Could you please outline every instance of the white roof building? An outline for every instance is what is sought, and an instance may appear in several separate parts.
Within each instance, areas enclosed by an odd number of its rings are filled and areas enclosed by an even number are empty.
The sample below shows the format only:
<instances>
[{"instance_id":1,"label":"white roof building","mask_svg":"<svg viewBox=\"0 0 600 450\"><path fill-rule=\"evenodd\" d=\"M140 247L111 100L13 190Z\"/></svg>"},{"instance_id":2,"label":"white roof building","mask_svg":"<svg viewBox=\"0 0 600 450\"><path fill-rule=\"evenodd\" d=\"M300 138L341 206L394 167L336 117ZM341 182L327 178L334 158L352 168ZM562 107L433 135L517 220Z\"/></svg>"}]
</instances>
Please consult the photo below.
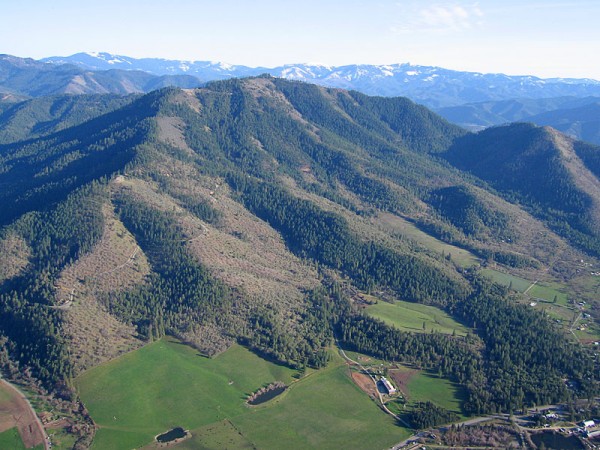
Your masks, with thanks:
<instances>
[{"instance_id":1,"label":"white roof building","mask_svg":"<svg viewBox=\"0 0 600 450\"><path fill-rule=\"evenodd\" d=\"M381 381L387 391L389 395L396 393L396 389L385 377L381 377Z\"/></svg>"}]
</instances>

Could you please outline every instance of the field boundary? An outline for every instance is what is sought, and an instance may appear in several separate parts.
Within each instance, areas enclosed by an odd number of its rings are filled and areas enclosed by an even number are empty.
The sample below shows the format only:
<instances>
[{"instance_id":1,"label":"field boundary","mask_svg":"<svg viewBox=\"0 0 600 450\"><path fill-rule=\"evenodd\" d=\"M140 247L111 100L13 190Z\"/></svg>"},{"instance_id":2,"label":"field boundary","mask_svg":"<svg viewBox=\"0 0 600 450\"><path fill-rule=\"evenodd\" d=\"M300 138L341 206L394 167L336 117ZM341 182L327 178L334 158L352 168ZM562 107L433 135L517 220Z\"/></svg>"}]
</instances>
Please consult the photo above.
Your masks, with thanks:
<instances>
[{"instance_id":1,"label":"field boundary","mask_svg":"<svg viewBox=\"0 0 600 450\"><path fill-rule=\"evenodd\" d=\"M0 377L0 385L13 393L15 401L21 406L20 410L23 410L26 414L15 418L16 425L24 445L28 449L43 444L45 450L50 450L49 440L44 428L40 420L28 399L25 396L19 389L4 379Z\"/></svg>"}]
</instances>

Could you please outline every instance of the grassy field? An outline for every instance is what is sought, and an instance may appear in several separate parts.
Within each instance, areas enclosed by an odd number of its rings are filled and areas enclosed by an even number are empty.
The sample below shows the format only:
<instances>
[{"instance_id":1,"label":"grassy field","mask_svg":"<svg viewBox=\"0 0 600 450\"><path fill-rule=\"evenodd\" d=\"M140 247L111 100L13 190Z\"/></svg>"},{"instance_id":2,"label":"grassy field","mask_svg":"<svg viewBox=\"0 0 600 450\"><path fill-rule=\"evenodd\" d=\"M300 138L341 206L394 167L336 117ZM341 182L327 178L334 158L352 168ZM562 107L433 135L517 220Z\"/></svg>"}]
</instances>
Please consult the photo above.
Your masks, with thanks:
<instances>
[{"instance_id":1,"label":"grassy field","mask_svg":"<svg viewBox=\"0 0 600 450\"><path fill-rule=\"evenodd\" d=\"M177 426L193 429L237 415L244 411L244 401L247 395L265 385L278 380L289 383L295 373L290 369L267 362L241 347L235 346L228 351L213 359L202 358L191 348L172 340L164 339L87 372L76 380L80 395L100 429L97 434L94 448L133 448L149 443L155 435Z\"/></svg>"},{"instance_id":2,"label":"grassy field","mask_svg":"<svg viewBox=\"0 0 600 450\"><path fill-rule=\"evenodd\" d=\"M397 426L393 418L383 413L351 380L347 374L347 368L337 353L328 367L315 373L301 382L280 402L272 407L259 410L252 414L246 414L233 421L258 448L291 448L298 449L311 448L328 449L351 448L388 448L393 444L402 440L410 434L407 430Z\"/></svg>"},{"instance_id":3,"label":"grassy field","mask_svg":"<svg viewBox=\"0 0 600 450\"><path fill-rule=\"evenodd\" d=\"M398 232L428 249L439 253L450 254L452 260L459 266L465 268L475 265L479 265L480 261L477 257L467 250L448 244L424 232L410 222L400 217L388 213L384 213L377 218L385 227L394 231Z\"/></svg>"},{"instance_id":4,"label":"grassy field","mask_svg":"<svg viewBox=\"0 0 600 450\"><path fill-rule=\"evenodd\" d=\"M429 401L437 405L455 413L462 419L466 419L462 408L462 404L466 396L465 391L463 387L446 379L442 378L431 372L412 368L404 366L399 366L389 370L388 374L403 395L400 397L392 399L386 403L387 407L405 420L410 423L410 414L417 403Z\"/></svg>"},{"instance_id":5,"label":"grassy field","mask_svg":"<svg viewBox=\"0 0 600 450\"><path fill-rule=\"evenodd\" d=\"M23 443L16 427L15 427L0 433L0 449L21 450L26 448Z\"/></svg>"},{"instance_id":6,"label":"grassy field","mask_svg":"<svg viewBox=\"0 0 600 450\"><path fill-rule=\"evenodd\" d=\"M384 301L380 301L376 304L371 305L366 308L366 312L371 316L382 320L388 324L405 331L418 332L430 332L432 329L442 333L451 334L455 331L457 335L466 335L468 330L465 326L457 322L445 312L435 307L409 302L401 301L397 301L392 304ZM425 329L423 329L423 323L425 323Z\"/></svg>"},{"instance_id":7,"label":"grassy field","mask_svg":"<svg viewBox=\"0 0 600 450\"><path fill-rule=\"evenodd\" d=\"M173 447L179 450L211 449L228 450L252 450L256 448L249 440L244 437L241 433L229 420L225 420L208 425L191 431L192 437L181 442ZM153 443L142 450L149 450L159 448L159 444Z\"/></svg>"},{"instance_id":8,"label":"grassy field","mask_svg":"<svg viewBox=\"0 0 600 450\"><path fill-rule=\"evenodd\" d=\"M426 371L421 371L409 380L408 385L410 403L430 401L462 416L462 410L461 405L464 398L464 391L460 386L448 380Z\"/></svg>"},{"instance_id":9,"label":"grassy field","mask_svg":"<svg viewBox=\"0 0 600 450\"><path fill-rule=\"evenodd\" d=\"M525 279L508 274L492 269L487 268L481 270L480 273L485 276L489 278L493 281L504 286L508 286L512 284L512 289L513 289L519 292L523 292L531 286L532 282Z\"/></svg>"},{"instance_id":10,"label":"grassy field","mask_svg":"<svg viewBox=\"0 0 600 450\"><path fill-rule=\"evenodd\" d=\"M553 302L556 297L556 305L566 307L567 305L567 294L558 290L561 286L557 284L545 283L537 283L526 293L532 297L537 298L544 300L548 302Z\"/></svg>"},{"instance_id":11,"label":"grassy field","mask_svg":"<svg viewBox=\"0 0 600 450\"><path fill-rule=\"evenodd\" d=\"M179 444L176 448L281 448L283 442L286 448L386 448L403 439L409 432L398 426L355 386L347 375L345 363L336 354L327 368L314 372L293 384L295 371L266 361L240 346L235 346L212 360L202 357L191 348L169 339L163 339L89 371L76 379L81 398L99 427L93 449L127 449L151 446L154 436L177 426L191 430L193 438ZM272 401L257 407L248 407L244 401L248 394L276 380L292 383L291 388Z\"/></svg>"}]
</instances>

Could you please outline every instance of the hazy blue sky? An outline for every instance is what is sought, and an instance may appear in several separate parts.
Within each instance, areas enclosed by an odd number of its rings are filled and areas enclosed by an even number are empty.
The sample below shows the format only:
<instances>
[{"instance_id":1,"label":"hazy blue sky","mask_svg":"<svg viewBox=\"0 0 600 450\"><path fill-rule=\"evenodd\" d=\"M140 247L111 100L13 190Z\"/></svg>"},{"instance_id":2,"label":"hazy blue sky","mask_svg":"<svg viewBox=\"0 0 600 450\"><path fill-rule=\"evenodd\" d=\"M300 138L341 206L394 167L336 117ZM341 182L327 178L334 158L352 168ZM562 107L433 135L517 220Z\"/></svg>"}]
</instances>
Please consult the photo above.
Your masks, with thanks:
<instances>
[{"instance_id":1,"label":"hazy blue sky","mask_svg":"<svg viewBox=\"0 0 600 450\"><path fill-rule=\"evenodd\" d=\"M401 63L432 65L461 70L551 76L600 78L600 0L549 1L503 0L454 1L402 0L397 1L319 0L290 1L276 0L212 0L208 1L180 0L1 0L0 53L33 58L71 54L81 51L103 51L136 57L160 57L173 59L210 60L255 66L274 66L286 63L317 62L329 65Z\"/></svg>"}]
</instances>

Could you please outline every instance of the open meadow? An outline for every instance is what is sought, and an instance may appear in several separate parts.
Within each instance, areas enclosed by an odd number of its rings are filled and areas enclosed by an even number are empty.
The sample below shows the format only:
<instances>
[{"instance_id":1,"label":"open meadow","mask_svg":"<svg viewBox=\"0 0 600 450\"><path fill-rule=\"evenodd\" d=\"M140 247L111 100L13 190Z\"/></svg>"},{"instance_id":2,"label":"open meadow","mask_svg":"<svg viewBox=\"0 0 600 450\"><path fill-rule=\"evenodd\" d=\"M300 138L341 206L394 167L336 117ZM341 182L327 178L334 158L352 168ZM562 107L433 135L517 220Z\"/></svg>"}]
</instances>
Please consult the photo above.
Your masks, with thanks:
<instances>
[{"instance_id":1,"label":"open meadow","mask_svg":"<svg viewBox=\"0 0 600 450\"><path fill-rule=\"evenodd\" d=\"M395 423L394 419L384 413L352 383L343 360L336 353L327 367L299 379L297 371L266 361L237 344L213 359L204 358L191 348L169 338L165 338L86 372L75 380L82 399L99 428L93 445L94 449L154 448L153 440L156 435L175 427L181 427L192 432L192 437L172 447L185 449L226 448L281 448L283 442L287 448L387 448L407 436L409 432ZM275 399L254 408L244 402L249 394L274 381L282 381L291 387Z\"/></svg>"},{"instance_id":2,"label":"open meadow","mask_svg":"<svg viewBox=\"0 0 600 450\"><path fill-rule=\"evenodd\" d=\"M413 332L430 332L434 330L441 333L448 334L455 333L462 336L466 335L468 331L466 327L455 320L445 312L435 307L411 302L401 301L397 301L390 303L383 301L378 301L377 303L369 306L366 309L367 314L401 330Z\"/></svg>"},{"instance_id":3,"label":"open meadow","mask_svg":"<svg viewBox=\"0 0 600 450\"><path fill-rule=\"evenodd\" d=\"M388 376L399 390L402 396L387 403L388 407L409 422L409 414L417 403L422 402L431 402L450 411L455 413L462 419L466 418L462 408L462 404L465 398L465 392L463 387L447 379L440 377L436 374L426 370L421 370L401 365L396 365L395 367L388 370Z\"/></svg>"}]
</instances>

